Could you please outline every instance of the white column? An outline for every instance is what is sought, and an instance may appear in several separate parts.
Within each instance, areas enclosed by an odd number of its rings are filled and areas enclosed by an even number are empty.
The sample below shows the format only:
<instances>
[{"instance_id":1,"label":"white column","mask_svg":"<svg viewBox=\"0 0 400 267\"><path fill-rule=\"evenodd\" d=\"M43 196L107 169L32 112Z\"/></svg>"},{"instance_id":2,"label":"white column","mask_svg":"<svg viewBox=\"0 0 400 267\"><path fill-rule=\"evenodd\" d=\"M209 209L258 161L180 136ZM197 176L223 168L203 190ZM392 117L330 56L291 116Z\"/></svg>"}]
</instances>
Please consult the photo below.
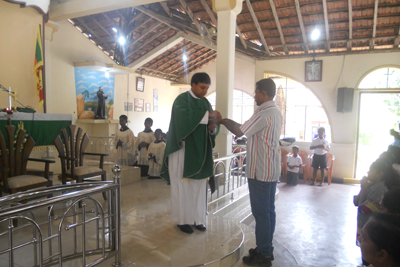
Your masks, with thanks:
<instances>
[{"instance_id":1,"label":"white column","mask_svg":"<svg viewBox=\"0 0 400 267\"><path fill-rule=\"evenodd\" d=\"M233 111L233 92L234 86L235 52L235 44L236 22L237 14L241 13L242 5L242 0L213 0L213 9L217 12L218 18L217 52L216 88L216 108L221 114L223 118L228 118L232 119ZM232 134L223 126L221 126L220 132L217 138L216 143L215 152L218 152L222 156L228 155L232 153Z\"/></svg>"}]
</instances>

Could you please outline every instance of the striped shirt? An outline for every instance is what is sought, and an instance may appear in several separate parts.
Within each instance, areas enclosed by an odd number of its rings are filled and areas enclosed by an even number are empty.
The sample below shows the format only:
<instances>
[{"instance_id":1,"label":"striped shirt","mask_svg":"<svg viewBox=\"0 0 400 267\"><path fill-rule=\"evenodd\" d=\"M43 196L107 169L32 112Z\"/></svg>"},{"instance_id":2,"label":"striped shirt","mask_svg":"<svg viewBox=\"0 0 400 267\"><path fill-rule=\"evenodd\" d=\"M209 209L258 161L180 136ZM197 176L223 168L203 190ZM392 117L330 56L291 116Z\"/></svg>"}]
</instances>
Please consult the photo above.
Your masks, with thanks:
<instances>
[{"instance_id":1,"label":"striped shirt","mask_svg":"<svg viewBox=\"0 0 400 267\"><path fill-rule=\"evenodd\" d=\"M281 156L279 144L282 122L282 116L274 101L267 101L257 108L251 118L242 125L240 129L248 139L247 145L246 170L246 176L251 179L255 178L260 181L271 182L277 181L281 172Z\"/></svg>"}]
</instances>

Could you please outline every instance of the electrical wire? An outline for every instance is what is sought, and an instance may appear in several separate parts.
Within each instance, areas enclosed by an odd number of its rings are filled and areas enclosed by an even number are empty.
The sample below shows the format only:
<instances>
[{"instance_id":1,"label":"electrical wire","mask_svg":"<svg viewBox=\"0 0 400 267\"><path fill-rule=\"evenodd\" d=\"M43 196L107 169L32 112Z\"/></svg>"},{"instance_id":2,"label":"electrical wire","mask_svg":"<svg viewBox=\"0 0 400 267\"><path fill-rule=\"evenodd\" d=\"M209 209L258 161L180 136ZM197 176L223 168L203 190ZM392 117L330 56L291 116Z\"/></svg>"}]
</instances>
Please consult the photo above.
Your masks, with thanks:
<instances>
[{"instance_id":1,"label":"electrical wire","mask_svg":"<svg viewBox=\"0 0 400 267\"><path fill-rule=\"evenodd\" d=\"M343 78L342 73L344 68L345 60L345 56L344 54L343 58L341 70L337 81L333 91L332 94L332 99L333 103L336 107L337 104L336 97L337 87L340 79L342 76L342 85L343 83Z\"/></svg>"}]
</instances>

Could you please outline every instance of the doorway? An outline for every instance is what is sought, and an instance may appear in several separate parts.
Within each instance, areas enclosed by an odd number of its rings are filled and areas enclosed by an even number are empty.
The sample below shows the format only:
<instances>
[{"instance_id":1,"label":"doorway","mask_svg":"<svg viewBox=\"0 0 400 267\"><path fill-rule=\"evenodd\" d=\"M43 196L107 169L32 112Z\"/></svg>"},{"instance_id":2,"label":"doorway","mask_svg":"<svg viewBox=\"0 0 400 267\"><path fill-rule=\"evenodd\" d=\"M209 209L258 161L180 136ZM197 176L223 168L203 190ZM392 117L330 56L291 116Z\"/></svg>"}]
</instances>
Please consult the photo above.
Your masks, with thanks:
<instances>
[{"instance_id":1,"label":"doorway","mask_svg":"<svg viewBox=\"0 0 400 267\"><path fill-rule=\"evenodd\" d=\"M359 129L357 151L356 179L360 179L364 176L366 176L370 165L378 158L380 154L387 150L388 146L394 143L394 138L389 133L390 129L394 129L399 132L400 112L400 93L392 93L388 92L384 93L370 92L361 92L360 96Z\"/></svg>"}]
</instances>

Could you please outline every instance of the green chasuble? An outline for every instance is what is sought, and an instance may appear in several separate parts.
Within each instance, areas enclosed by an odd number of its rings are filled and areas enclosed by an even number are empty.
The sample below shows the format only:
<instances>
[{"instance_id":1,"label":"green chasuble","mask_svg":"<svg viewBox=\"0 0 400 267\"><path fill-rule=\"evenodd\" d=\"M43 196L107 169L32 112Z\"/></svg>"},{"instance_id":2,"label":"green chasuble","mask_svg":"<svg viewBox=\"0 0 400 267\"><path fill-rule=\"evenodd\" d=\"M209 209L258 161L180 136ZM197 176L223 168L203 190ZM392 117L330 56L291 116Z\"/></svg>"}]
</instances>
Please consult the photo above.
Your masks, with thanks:
<instances>
[{"instance_id":1,"label":"green chasuble","mask_svg":"<svg viewBox=\"0 0 400 267\"><path fill-rule=\"evenodd\" d=\"M161 176L169 182L170 180L168 168L168 156L173 153L181 149L181 141L185 139L185 154L183 176L182 178L199 179L203 179L208 178L213 175L214 161L213 163L212 150L215 145L215 139L216 135L209 134L208 125L200 123L206 112L207 111L212 111L211 105L206 98L195 99L188 91L179 95L175 100L172 109L171 119L168 134L168 138L164 155L163 165L161 172ZM219 128L216 129L218 133Z\"/></svg>"}]
</instances>

